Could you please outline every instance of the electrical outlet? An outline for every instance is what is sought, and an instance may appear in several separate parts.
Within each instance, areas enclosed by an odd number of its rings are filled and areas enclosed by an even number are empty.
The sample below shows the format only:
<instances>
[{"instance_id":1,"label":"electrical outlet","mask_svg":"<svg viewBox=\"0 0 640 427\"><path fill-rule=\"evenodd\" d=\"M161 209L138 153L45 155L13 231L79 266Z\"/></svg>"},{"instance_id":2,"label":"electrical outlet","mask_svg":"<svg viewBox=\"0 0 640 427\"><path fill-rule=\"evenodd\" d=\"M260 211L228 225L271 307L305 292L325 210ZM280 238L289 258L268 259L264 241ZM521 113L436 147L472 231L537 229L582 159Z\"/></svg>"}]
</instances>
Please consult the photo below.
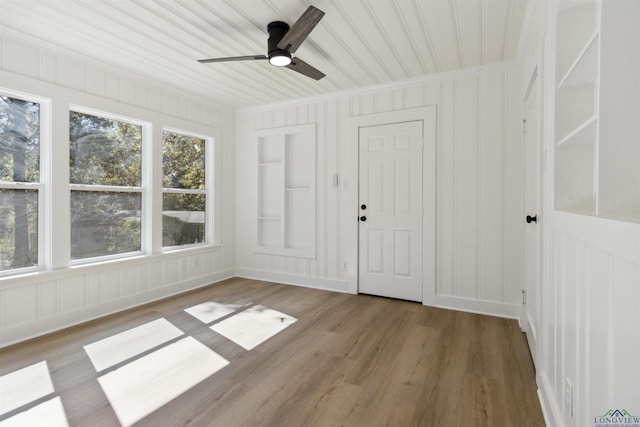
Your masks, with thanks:
<instances>
[{"instance_id":1,"label":"electrical outlet","mask_svg":"<svg viewBox=\"0 0 640 427\"><path fill-rule=\"evenodd\" d=\"M567 377L565 380L565 409L568 416L572 419L574 416L574 387Z\"/></svg>"}]
</instances>

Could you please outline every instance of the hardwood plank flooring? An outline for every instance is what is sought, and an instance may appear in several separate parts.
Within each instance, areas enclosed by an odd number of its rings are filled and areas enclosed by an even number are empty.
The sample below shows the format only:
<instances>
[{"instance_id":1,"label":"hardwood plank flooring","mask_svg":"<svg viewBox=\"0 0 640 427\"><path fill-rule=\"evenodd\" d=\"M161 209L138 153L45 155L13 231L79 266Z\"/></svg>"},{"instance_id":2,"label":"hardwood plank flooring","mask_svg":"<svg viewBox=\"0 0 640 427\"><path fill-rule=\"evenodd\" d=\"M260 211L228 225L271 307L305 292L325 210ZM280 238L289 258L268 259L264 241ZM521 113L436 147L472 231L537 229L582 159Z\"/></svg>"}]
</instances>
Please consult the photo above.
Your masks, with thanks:
<instances>
[{"instance_id":1,"label":"hardwood plank flooring","mask_svg":"<svg viewBox=\"0 0 640 427\"><path fill-rule=\"evenodd\" d=\"M458 426L543 426L544 422L536 394L535 375L525 339L516 321L423 306L419 304L364 295L349 295L243 279L231 279L212 286L130 310L0 350L0 385L3 376L46 360L54 391L13 409L3 411L0 401L0 425L55 397L60 397L70 426L118 426L117 409L110 402L98 379L186 338L192 346L203 346L227 360L229 364L197 383L151 412L136 414L136 426ZM185 333L108 369L96 372L84 346L163 318ZM257 304L293 317L298 320L251 350L246 350L232 340L216 333L209 327ZM241 307L232 313L207 325L183 310L209 301ZM140 371L149 370L150 385L141 388L153 399L164 390L170 394L177 382L153 383L154 376L183 379L183 372L155 371L151 363ZM202 375L196 362L182 368L185 375Z\"/></svg>"}]
</instances>

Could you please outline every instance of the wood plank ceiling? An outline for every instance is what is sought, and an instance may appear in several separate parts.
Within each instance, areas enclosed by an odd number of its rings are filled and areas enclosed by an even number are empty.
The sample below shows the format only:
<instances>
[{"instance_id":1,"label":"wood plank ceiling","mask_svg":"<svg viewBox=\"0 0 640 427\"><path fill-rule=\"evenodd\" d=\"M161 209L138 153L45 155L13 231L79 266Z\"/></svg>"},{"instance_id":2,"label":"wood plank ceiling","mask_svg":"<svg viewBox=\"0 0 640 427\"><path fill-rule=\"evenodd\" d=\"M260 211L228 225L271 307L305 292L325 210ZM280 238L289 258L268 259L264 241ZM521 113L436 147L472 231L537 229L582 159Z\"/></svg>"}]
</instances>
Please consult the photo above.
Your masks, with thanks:
<instances>
[{"instance_id":1,"label":"wood plank ceiling","mask_svg":"<svg viewBox=\"0 0 640 427\"><path fill-rule=\"evenodd\" d=\"M26 37L75 55L86 57L188 92L206 96L222 106L238 108L318 95L495 62L514 59L526 8L526 0L312 0L313 5L327 13L324 18L297 52L297 56L324 72L328 76L318 82L291 71L271 66L265 61L200 64L197 59L226 56L266 54L266 24L279 19L292 25L310 4L308 0L0 0L0 23L2 31L16 37Z\"/></svg>"}]
</instances>

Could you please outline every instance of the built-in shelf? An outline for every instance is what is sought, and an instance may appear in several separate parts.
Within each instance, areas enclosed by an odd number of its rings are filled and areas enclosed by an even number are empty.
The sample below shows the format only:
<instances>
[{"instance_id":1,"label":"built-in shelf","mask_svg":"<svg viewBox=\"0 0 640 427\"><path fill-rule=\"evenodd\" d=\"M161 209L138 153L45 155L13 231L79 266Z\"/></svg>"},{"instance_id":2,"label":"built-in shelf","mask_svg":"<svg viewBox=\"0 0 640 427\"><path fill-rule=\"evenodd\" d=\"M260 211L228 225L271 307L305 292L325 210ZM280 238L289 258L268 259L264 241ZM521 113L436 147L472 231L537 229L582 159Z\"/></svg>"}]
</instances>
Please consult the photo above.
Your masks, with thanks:
<instances>
[{"instance_id":1,"label":"built-in shelf","mask_svg":"<svg viewBox=\"0 0 640 427\"><path fill-rule=\"evenodd\" d=\"M580 55L581 52L596 32L597 14L597 6L595 1L589 1L571 2L563 1L559 10L557 18L556 45L556 78L559 83L570 69Z\"/></svg>"},{"instance_id":2,"label":"built-in shelf","mask_svg":"<svg viewBox=\"0 0 640 427\"><path fill-rule=\"evenodd\" d=\"M597 207L596 158L598 120L597 109L599 57L598 4L593 1L561 1L558 9L556 33L556 76L555 113L555 130L556 150L554 158L555 208L581 214L594 215Z\"/></svg>"},{"instance_id":3,"label":"built-in shelf","mask_svg":"<svg viewBox=\"0 0 640 427\"><path fill-rule=\"evenodd\" d=\"M555 129L556 139L558 142L564 140L587 122L593 118L596 113L596 89L595 84L578 86L564 87L556 91L556 116Z\"/></svg>"},{"instance_id":4,"label":"built-in shelf","mask_svg":"<svg viewBox=\"0 0 640 427\"><path fill-rule=\"evenodd\" d=\"M257 163L258 167L258 219L256 252L277 255L311 258L315 258L316 211L315 188L315 124L271 129L256 132L258 155Z\"/></svg>"},{"instance_id":5,"label":"built-in shelf","mask_svg":"<svg viewBox=\"0 0 640 427\"><path fill-rule=\"evenodd\" d=\"M577 57L566 72L558 84L558 88L585 85L594 83L597 77L598 67L598 54L599 50L598 33L594 32L587 42L586 46L580 51Z\"/></svg>"},{"instance_id":6,"label":"built-in shelf","mask_svg":"<svg viewBox=\"0 0 640 427\"><path fill-rule=\"evenodd\" d=\"M558 146L577 145L587 145L592 146L595 144L597 136L596 134L597 128L597 115L594 114L558 142Z\"/></svg>"},{"instance_id":7,"label":"built-in shelf","mask_svg":"<svg viewBox=\"0 0 640 427\"><path fill-rule=\"evenodd\" d=\"M640 86L637 81L640 74L640 55L627 49L630 40L640 40L640 1L620 2L602 0L592 1L561 1L558 8L556 34L555 147L554 164L554 189L556 209L578 214L595 216L629 222L640 222L640 129L638 122L640 118Z\"/></svg>"}]
</instances>

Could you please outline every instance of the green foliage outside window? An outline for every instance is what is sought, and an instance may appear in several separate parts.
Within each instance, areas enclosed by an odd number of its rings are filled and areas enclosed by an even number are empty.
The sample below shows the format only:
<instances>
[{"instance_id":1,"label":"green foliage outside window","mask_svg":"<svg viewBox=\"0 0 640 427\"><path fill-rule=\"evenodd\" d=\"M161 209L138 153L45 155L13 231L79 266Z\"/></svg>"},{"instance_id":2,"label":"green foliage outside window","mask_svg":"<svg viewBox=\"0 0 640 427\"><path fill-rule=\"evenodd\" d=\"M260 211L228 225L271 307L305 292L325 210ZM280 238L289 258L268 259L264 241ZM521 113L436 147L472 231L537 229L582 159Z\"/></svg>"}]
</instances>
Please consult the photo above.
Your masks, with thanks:
<instances>
[{"instance_id":1,"label":"green foliage outside window","mask_svg":"<svg viewBox=\"0 0 640 427\"><path fill-rule=\"evenodd\" d=\"M71 111L69 124L70 138L70 183L92 186L141 187L142 181L142 127L137 124ZM140 190L131 192L128 188L121 192L108 191L97 187L94 192L71 188L71 259L79 259L141 251L141 229L142 198Z\"/></svg>"},{"instance_id":2,"label":"green foliage outside window","mask_svg":"<svg viewBox=\"0 0 640 427\"><path fill-rule=\"evenodd\" d=\"M0 96L0 183L38 183L40 174L40 104L6 96ZM0 189L0 271L36 266L38 263L38 190L21 189L7 187Z\"/></svg>"},{"instance_id":3,"label":"green foliage outside window","mask_svg":"<svg viewBox=\"0 0 640 427\"><path fill-rule=\"evenodd\" d=\"M164 192L163 197L163 246L168 247L205 242L206 212L206 196L203 192L206 186L205 155L206 148L204 139L165 131L163 135L163 188L177 190L178 193Z\"/></svg>"},{"instance_id":4,"label":"green foliage outside window","mask_svg":"<svg viewBox=\"0 0 640 427\"><path fill-rule=\"evenodd\" d=\"M140 188L142 180L142 129L139 125L76 112L70 112L70 184L130 186Z\"/></svg>"}]
</instances>

